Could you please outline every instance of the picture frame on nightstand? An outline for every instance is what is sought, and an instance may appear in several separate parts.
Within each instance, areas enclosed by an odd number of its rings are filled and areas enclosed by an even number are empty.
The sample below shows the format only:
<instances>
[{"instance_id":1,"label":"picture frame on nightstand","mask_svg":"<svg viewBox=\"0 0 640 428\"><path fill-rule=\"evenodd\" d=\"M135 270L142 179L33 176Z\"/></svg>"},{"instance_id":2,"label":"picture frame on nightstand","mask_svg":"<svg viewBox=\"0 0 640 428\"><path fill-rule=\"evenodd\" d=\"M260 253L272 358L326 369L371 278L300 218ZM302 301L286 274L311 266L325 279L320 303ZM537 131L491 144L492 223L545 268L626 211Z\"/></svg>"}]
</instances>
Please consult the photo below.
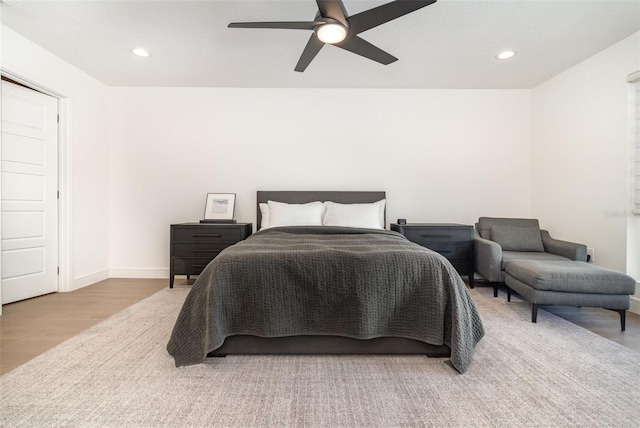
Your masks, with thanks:
<instances>
[{"instance_id":1,"label":"picture frame on nightstand","mask_svg":"<svg viewBox=\"0 0 640 428\"><path fill-rule=\"evenodd\" d=\"M203 223L235 223L234 216L236 193L208 193L206 198L204 219L199 222Z\"/></svg>"}]
</instances>

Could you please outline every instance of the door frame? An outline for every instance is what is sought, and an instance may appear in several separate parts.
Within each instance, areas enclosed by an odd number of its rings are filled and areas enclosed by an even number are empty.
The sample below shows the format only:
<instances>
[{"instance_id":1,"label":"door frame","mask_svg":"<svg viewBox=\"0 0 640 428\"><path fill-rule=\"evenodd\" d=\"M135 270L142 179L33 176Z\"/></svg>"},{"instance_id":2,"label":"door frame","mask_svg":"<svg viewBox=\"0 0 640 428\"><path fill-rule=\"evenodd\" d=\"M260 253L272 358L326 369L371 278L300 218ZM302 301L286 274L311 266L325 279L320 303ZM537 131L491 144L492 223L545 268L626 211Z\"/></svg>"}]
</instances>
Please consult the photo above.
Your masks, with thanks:
<instances>
[{"instance_id":1,"label":"door frame","mask_svg":"<svg viewBox=\"0 0 640 428\"><path fill-rule=\"evenodd\" d=\"M0 65L0 74L29 88L58 99L58 189L59 193L58 204L58 264L59 268L57 286L58 292L67 292L73 290L73 281L72 226L72 167L71 134L71 99L65 94L65 90L55 89L53 85L43 83L45 79L41 79L22 70L15 70L11 66L4 62ZM2 268L0 263L0 274Z\"/></svg>"}]
</instances>

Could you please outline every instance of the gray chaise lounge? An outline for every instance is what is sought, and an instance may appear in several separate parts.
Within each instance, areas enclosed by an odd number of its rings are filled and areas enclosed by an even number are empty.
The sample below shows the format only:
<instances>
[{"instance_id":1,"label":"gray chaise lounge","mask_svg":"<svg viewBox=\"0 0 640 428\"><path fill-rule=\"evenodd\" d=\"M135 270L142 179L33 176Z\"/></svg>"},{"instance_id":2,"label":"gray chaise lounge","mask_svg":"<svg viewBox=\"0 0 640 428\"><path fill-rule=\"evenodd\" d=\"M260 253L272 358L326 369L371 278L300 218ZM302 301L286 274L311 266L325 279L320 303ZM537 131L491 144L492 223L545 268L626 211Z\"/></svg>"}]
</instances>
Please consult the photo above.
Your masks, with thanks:
<instances>
[{"instance_id":1,"label":"gray chaise lounge","mask_svg":"<svg viewBox=\"0 0 640 428\"><path fill-rule=\"evenodd\" d=\"M538 219L501 218L481 217L476 225L474 244L475 271L492 284L494 291L494 297L497 297L499 285L505 282L505 263L514 260L538 260L545 261L558 260L587 262L587 249L585 245L553 239L546 230L540 230Z\"/></svg>"},{"instance_id":2,"label":"gray chaise lounge","mask_svg":"<svg viewBox=\"0 0 640 428\"><path fill-rule=\"evenodd\" d=\"M630 306L630 295L635 293L636 283L635 279L627 275L584 262L564 261L516 260L506 262L506 274L505 279L508 295L508 301L511 301L511 290L515 291L532 304L532 322L536 323L538 307L542 305L551 305L597 307L615 311L620 314L621 324L621 331L625 330L626 311Z\"/></svg>"}]
</instances>

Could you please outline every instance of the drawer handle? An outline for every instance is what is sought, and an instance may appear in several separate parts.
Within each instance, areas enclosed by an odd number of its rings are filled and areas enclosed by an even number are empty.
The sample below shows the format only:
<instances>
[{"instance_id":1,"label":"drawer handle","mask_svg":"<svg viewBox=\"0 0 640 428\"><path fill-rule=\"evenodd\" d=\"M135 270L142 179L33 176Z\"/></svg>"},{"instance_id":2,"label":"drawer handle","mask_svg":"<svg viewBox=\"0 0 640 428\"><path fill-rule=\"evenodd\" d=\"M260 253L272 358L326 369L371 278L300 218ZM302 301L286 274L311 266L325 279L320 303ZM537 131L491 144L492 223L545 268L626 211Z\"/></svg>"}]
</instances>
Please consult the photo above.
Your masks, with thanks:
<instances>
[{"instance_id":1,"label":"drawer handle","mask_svg":"<svg viewBox=\"0 0 640 428\"><path fill-rule=\"evenodd\" d=\"M422 234L424 235L420 235L424 238L449 238L453 237L451 235L443 234Z\"/></svg>"},{"instance_id":2,"label":"drawer handle","mask_svg":"<svg viewBox=\"0 0 640 428\"><path fill-rule=\"evenodd\" d=\"M205 265L192 265L193 268L204 268L207 266Z\"/></svg>"},{"instance_id":3,"label":"drawer handle","mask_svg":"<svg viewBox=\"0 0 640 428\"><path fill-rule=\"evenodd\" d=\"M440 250L436 252L443 254L447 253L451 253L453 251L449 250Z\"/></svg>"},{"instance_id":4,"label":"drawer handle","mask_svg":"<svg viewBox=\"0 0 640 428\"><path fill-rule=\"evenodd\" d=\"M197 238L206 237L214 237L218 238L222 236L221 234L195 234L192 236Z\"/></svg>"},{"instance_id":5,"label":"drawer handle","mask_svg":"<svg viewBox=\"0 0 640 428\"><path fill-rule=\"evenodd\" d=\"M193 249L192 252L195 253L204 253L217 252L221 251L218 249Z\"/></svg>"}]
</instances>

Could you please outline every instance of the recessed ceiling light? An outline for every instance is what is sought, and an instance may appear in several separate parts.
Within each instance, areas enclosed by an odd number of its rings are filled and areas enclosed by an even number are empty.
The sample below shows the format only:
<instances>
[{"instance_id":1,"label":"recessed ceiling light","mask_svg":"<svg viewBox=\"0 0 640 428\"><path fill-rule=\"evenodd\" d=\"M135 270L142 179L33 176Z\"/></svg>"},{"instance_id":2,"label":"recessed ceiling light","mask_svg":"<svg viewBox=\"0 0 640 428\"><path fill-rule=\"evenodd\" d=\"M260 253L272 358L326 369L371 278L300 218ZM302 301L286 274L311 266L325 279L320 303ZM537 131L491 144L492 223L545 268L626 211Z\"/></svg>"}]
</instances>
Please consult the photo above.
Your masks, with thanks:
<instances>
[{"instance_id":1,"label":"recessed ceiling light","mask_svg":"<svg viewBox=\"0 0 640 428\"><path fill-rule=\"evenodd\" d=\"M503 51L496 56L497 59L503 60L511 58L516 55L517 52L512 50L506 50L504 51Z\"/></svg>"},{"instance_id":2,"label":"recessed ceiling light","mask_svg":"<svg viewBox=\"0 0 640 428\"><path fill-rule=\"evenodd\" d=\"M150 56L150 54L146 49L142 48L135 48L130 51L135 55L141 57L145 57L145 58Z\"/></svg>"}]
</instances>

